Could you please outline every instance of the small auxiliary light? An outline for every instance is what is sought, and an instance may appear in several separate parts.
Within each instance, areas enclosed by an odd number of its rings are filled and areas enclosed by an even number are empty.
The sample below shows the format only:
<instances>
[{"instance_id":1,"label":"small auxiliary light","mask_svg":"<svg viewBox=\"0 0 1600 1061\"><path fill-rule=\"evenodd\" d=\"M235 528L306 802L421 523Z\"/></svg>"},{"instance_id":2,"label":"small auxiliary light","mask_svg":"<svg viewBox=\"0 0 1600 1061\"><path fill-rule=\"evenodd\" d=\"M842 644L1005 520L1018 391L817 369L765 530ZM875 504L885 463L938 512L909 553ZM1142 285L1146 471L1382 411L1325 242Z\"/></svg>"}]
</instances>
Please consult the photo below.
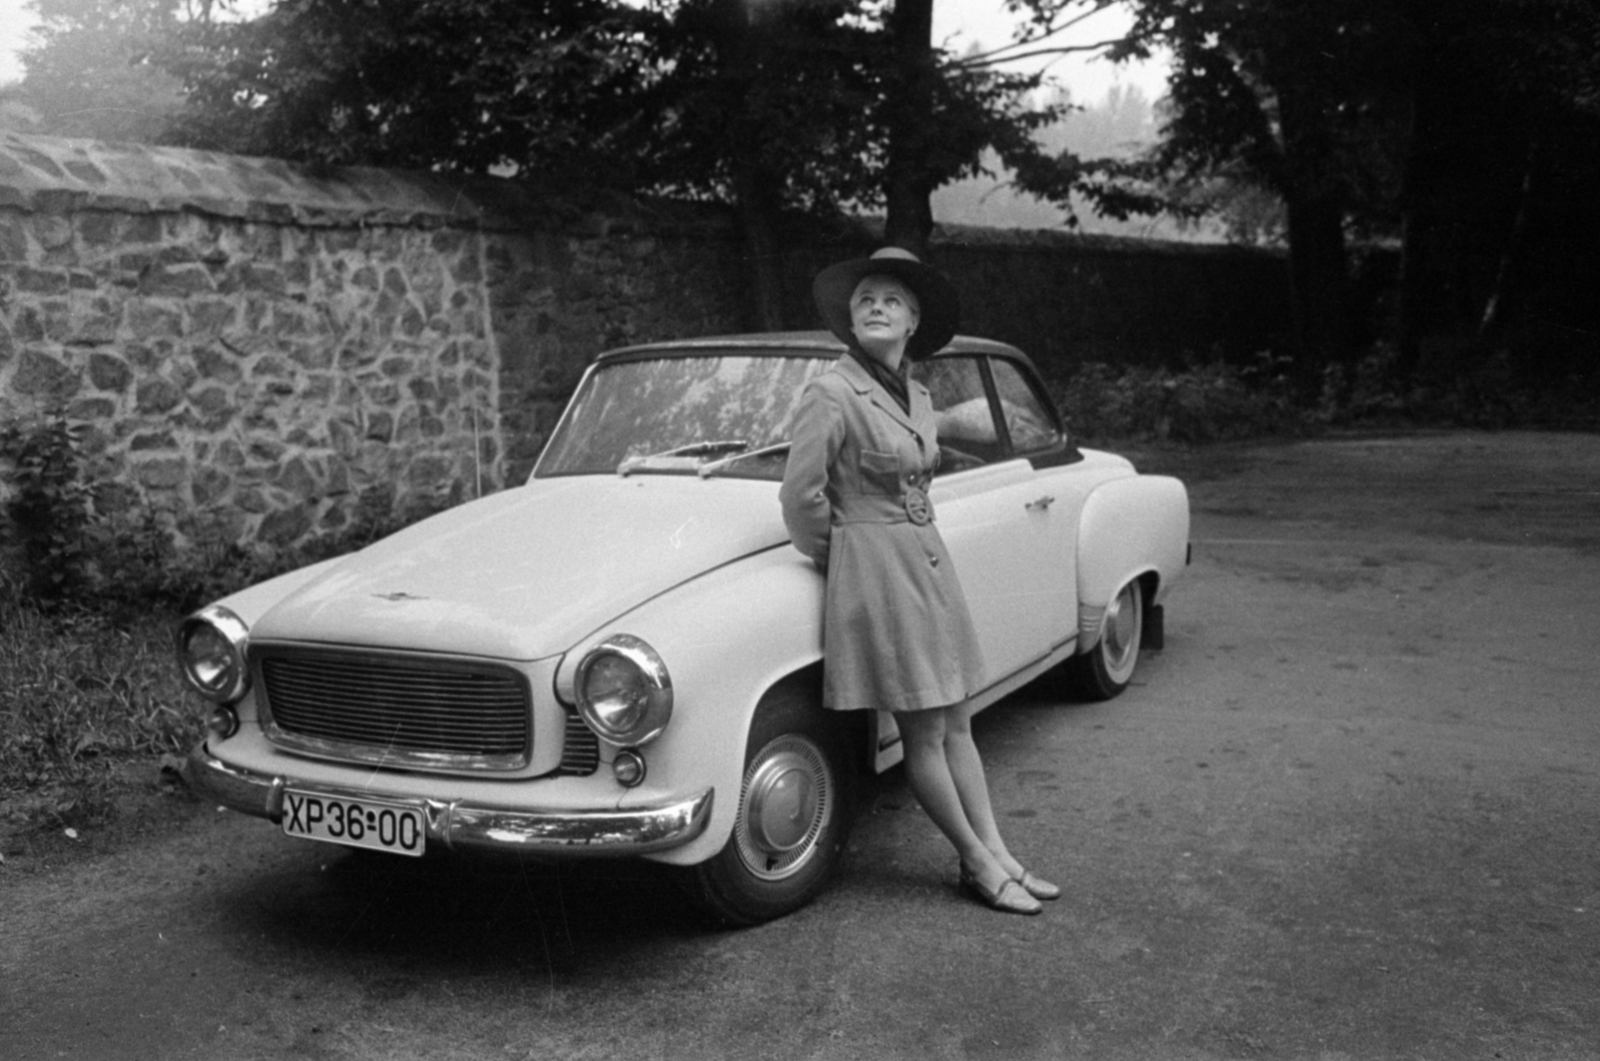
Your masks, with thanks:
<instances>
[{"instance_id":1,"label":"small auxiliary light","mask_svg":"<svg viewBox=\"0 0 1600 1061\"><path fill-rule=\"evenodd\" d=\"M644 781L646 774L646 763L638 752L631 750L624 750L616 754L611 767L615 778L624 787L635 787Z\"/></svg>"},{"instance_id":2,"label":"small auxiliary light","mask_svg":"<svg viewBox=\"0 0 1600 1061\"><path fill-rule=\"evenodd\" d=\"M239 717L232 707L226 705L222 705L213 710L206 723L207 730L219 740L224 740L234 735L239 729Z\"/></svg>"}]
</instances>

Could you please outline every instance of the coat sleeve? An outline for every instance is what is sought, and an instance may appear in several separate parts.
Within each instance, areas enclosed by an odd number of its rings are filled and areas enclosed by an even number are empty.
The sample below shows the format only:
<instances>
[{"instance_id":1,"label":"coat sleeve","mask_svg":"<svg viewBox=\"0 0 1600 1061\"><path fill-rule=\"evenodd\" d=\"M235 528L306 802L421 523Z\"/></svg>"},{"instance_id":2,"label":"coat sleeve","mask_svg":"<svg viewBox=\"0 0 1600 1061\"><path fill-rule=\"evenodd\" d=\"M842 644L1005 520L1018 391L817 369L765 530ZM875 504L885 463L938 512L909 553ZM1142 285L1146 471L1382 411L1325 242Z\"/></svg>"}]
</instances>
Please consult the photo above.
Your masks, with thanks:
<instances>
[{"instance_id":1,"label":"coat sleeve","mask_svg":"<svg viewBox=\"0 0 1600 1061\"><path fill-rule=\"evenodd\" d=\"M825 570L828 562L831 531L831 505L827 492L830 469L842 446L845 434L843 412L835 398L814 381L805 388L797 407L780 499L784 521L794 546Z\"/></svg>"}]
</instances>

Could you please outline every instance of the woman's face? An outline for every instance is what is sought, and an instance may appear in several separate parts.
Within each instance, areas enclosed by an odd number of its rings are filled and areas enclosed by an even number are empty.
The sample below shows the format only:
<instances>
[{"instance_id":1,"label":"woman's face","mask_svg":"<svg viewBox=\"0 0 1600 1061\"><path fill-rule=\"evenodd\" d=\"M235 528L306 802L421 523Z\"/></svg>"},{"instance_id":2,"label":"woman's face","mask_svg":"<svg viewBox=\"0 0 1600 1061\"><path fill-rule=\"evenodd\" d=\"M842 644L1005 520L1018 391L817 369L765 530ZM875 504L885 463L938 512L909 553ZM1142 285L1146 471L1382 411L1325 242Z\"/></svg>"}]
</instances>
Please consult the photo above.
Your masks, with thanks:
<instances>
[{"instance_id":1,"label":"woman's face","mask_svg":"<svg viewBox=\"0 0 1600 1061\"><path fill-rule=\"evenodd\" d=\"M920 317L919 307L914 295L902 282L888 276L868 276L861 280L853 293L850 304L853 333L864 349L871 354L880 355L903 350L905 342L914 333Z\"/></svg>"}]
</instances>

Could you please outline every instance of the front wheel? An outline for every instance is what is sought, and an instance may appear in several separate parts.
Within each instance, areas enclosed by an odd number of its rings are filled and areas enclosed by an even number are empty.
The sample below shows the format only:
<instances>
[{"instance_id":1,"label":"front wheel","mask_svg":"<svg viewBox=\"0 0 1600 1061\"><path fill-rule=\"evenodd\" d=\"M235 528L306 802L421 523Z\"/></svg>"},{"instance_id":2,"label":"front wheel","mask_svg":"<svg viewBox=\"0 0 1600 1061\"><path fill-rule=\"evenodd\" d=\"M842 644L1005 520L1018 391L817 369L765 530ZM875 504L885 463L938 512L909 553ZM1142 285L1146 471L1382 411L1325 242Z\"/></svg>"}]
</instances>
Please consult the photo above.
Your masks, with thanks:
<instances>
[{"instance_id":1,"label":"front wheel","mask_svg":"<svg viewBox=\"0 0 1600 1061\"><path fill-rule=\"evenodd\" d=\"M853 776L842 747L843 725L798 687L780 687L769 694L757 710L747 742L746 761L733 831L723 849L708 861L687 869L685 882L692 899L709 914L726 924L751 925L786 915L811 901L824 885L841 856L849 827Z\"/></svg>"},{"instance_id":2,"label":"front wheel","mask_svg":"<svg viewBox=\"0 0 1600 1061\"><path fill-rule=\"evenodd\" d=\"M1109 700L1122 692L1130 682L1138 662L1144 623L1143 591L1136 580L1123 586L1110 603L1102 621L1100 638L1088 653L1072 656L1063 665L1063 673L1070 691L1088 700Z\"/></svg>"}]
</instances>

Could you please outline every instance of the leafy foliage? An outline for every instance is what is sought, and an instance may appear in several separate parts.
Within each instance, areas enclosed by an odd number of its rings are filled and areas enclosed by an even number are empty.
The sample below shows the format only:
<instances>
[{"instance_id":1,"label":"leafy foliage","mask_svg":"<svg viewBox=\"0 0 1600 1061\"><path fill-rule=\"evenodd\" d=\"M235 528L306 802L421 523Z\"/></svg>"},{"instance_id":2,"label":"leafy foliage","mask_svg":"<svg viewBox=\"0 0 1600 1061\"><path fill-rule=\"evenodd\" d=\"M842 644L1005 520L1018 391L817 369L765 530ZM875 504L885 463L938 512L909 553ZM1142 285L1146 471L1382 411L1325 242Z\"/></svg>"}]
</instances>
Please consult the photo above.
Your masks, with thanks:
<instances>
[{"instance_id":1,"label":"leafy foliage","mask_svg":"<svg viewBox=\"0 0 1600 1061\"><path fill-rule=\"evenodd\" d=\"M742 5L718 0L691 0L673 5L672 18L662 23L649 55L653 75L642 98L653 119L638 139L650 162L641 174L647 187L691 197L736 202L742 197L760 199L769 206L826 212L843 202L873 195L875 171L883 164L883 145L875 140L869 114L879 91L876 41L869 30L844 18L860 12L856 2L776 7L760 17L744 15Z\"/></svg>"},{"instance_id":2,"label":"leafy foliage","mask_svg":"<svg viewBox=\"0 0 1600 1061\"><path fill-rule=\"evenodd\" d=\"M1118 367L1099 362L1084 363L1047 380L1074 433L1090 443L1122 442L1205 443L1255 437L1296 434L1312 429L1317 419L1313 411L1297 403L1283 359L1265 353L1244 368L1218 360L1178 368L1138 366Z\"/></svg>"},{"instance_id":3,"label":"leafy foliage","mask_svg":"<svg viewBox=\"0 0 1600 1061\"><path fill-rule=\"evenodd\" d=\"M933 228L928 196L944 183L980 171L984 150L993 148L1010 166L1028 167L1064 197L1082 183L1080 169L1048 165L1032 134L1061 112L1056 104L1031 102L1041 79L950 56L927 39L933 0L595 0L280 0L257 18L197 18L181 23L152 60L182 80L187 103L167 139L187 146L331 165L361 164L508 175L571 195L606 189L723 202L736 209L752 274L751 326L782 327L780 257L791 214L832 217L844 210L888 208L888 239L921 248Z\"/></svg>"},{"instance_id":4,"label":"leafy foliage","mask_svg":"<svg viewBox=\"0 0 1600 1061\"><path fill-rule=\"evenodd\" d=\"M763 191L785 207L818 208L881 203L890 109L902 87L884 6L862 0L745 4L739 0L665 0L644 4L607 0L304 0L276 4L262 17L243 21L196 20L184 24L157 60L184 80L190 104L177 136L193 146L325 163L425 167L479 173L510 170L529 177L576 176L596 184L728 200L738 196L741 165L773 185ZM1039 79L971 67L939 52L928 121L938 131L917 163L938 184L975 167L983 146L1005 142L1025 151L1029 132L1056 112L1024 104Z\"/></svg>"},{"instance_id":5,"label":"leafy foliage","mask_svg":"<svg viewBox=\"0 0 1600 1061\"><path fill-rule=\"evenodd\" d=\"M250 549L201 516L188 515L180 522L173 514L142 506L110 515L97 510L94 500L116 484L91 478L83 444L90 427L56 414L35 420L22 420L0 430L0 578L33 607L52 614L94 614L120 624L152 609L181 612L273 575L358 548L439 510L432 502L397 512L393 486L381 483L361 493L352 522L340 531L279 552Z\"/></svg>"},{"instance_id":6,"label":"leafy foliage","mask_svg":"<svg viewBox=\"0 0 1600 1061\"><path fill-rule=\"evenodd\" d=\"M1599 60L1600 8L1585 0L1131 0L1136 20L1127 39L1108 45L1111 58L1147 55L1159 47L1171 55L1172 73L1161 142L1146 159L1082 172L1104 183L1106 209L1208 212L1221 205L1242 222L1238 234L1271 234L1263 196L1282 200L1297 318L1297 374L1304 393L1312 392L1324 367L1349 364L1370 337L1352 315L1349 239L1401 241L1403 261L1391 329L1402 353L1391 363L1400 376L1418 372L1431 337L1434 349L1471 349L1469 339L1505 335L1504 349L1528 356L1531 333L1557 326L1594 353L1595 303L1569 279L1595 271L1594 238L1572 238L1573 225L1593 235ZM1072 0L1017 0L1047 22L1078 8ZM1042 166L1023 177L1047 195L1052 174ZM1081 165L1062 157L1059 169Z\"/></svg>"},{"instance_id":7,"label":"leafy foliage","mask_svg":"<svg viewBox=\"0 0 1600 1061\"><path fill-rule=\"evenodd\" d=\"M108 814L116 791L115 768L118 763L181 753L198 737L203 713L187 694L173 661L171 635L178 617L199 604L295 568L361 547L430 511L396 514L392 490L379 489L363 495L354 521L343 533L290 550L257 553L191 522L185 547L175 546L171 519L150 510L113 518L97 512L92 499L108 484L87 478L83 449L85 427L58 416L8 426L0 435L0 525L11 556L0 554L0 824L84 823Z\"/></svg>"},{"instance_id":8,"label":"leafy foliage","mask_svg":"<svg viewBox=\"0 0 1600 1061\"><path fill-rule=\"evenodd\" d=\"M1393 368L1399 353L1393 344L1381 343L1352 363L1326 366L1315 392L1307 397L1295 382L1290 359L1264 352L1242 365L1219 360L1194 360L1181 366L1116 366L1100 362L1043 368L1046 382L1078 438L1093 445L1166 444L1189 445L1312 434L1335 428L1460 427L1486 429L1600 430L1600 381L1595 370L1572 374L1553 387L1501 349L1486 348L1450 361L1453 371L1403 379Z\"/></svg>"},{"instance_id":9,"label":"leafy foliage","mask_svg":"<svg viewBox=\"0 0 1600 1061\"><path fill-rule=\"evenodd\" d=\"M116 4L97 0L31 0L38 18L37 41L22 51L27 76L20 84L0 89L0 103L8 125L21 131L113 141L159 142L183 103L180 81L152 61L152 52L169 39L184 19L208 18L210 5L169 0L122 0Z\"/></svg>"},{"instance_id":10,"label":"leafy foliage","mask_svg":"<svg viewBox=\"0 0 1600 1061\"><path fill-rule=\"evenodd\" d=\"M180 89L182 107L151 106L144 126L125 129L134 138L326 165L359 164L515 176L567 192L607 188L725 202L737 208L761 302L752 322L777 327L778 269L785 215L796 210L818 216L888 207L890 237L920 248L932 229L929 194L952 180L981 173L986 150L1026 176L1021 186L1066 201L1078 190L1126 216L1127 189L1095 180L1100 163L1052 160L1034 136L1064 108L1037 95L1043 75L1007 73L1003 64L950 55L930 42L932 0L435 0L277 0L264 9L230 0L38 0L49 15L44 42L30 54L30 82L70 70L79 88L158 74ZM110 112L110 98L79 109ZM47 128L63 132L57 107Z\"/></svg>"},{"instance_id":11,"label":"leafy foliage","mask_svg":"<svg viewBox=\"0 0 1600 1061\"><path fill-rule=\"evenodd\" d=\"M109 484L89 480L83 442L90 427L57 414L34 421L20 421L0 430L0 483L5 499L0 526L0 543L13 555L9 566L21 571L10 576L22 598L51 614L99 613L113 618L137 614L152 605L181 609L192 605L216 588L209 571L239 565L245 551L239 547L201 544L180 554L173 544L173 526L150 510L110 518L96 510L95 495Z\"/></svg>"},{"instance_id":12,"label":"leafy foliage","mask_svg":"<svg viewBox=\"0 0 1600 1061\"><path fill-rule=\"evenodd\" d=\"M187 103L175 140L188 145L333 165L361 164L487 172L496 167L519 167L529 172L596 177L621 154L609 149L638 117L638 93L644 58L639 36L661 20L649 12L607 0L305 0L276 3L261 17L238 21L201 21L184 24L156 58L186 84Z\"/></svg>"},{"instance_id":13,"label":"leafy foliage","mask_svg":"<svg viewBox=\"0 0 1600 1061\"><path fill-rule=\"evenodd\" d=\"M57 601L80 593L86 581L86 556L94 541L90 533L93 519L91 490L82 478L84 424L72 424L59 415L34 424L14 423L0 430L0 468L8 468L9 491L4 504L4 520L0 520L0 544L18 550L26 574L26 590L31 596L46 601Z\"/></svg>"}]
</instances>

